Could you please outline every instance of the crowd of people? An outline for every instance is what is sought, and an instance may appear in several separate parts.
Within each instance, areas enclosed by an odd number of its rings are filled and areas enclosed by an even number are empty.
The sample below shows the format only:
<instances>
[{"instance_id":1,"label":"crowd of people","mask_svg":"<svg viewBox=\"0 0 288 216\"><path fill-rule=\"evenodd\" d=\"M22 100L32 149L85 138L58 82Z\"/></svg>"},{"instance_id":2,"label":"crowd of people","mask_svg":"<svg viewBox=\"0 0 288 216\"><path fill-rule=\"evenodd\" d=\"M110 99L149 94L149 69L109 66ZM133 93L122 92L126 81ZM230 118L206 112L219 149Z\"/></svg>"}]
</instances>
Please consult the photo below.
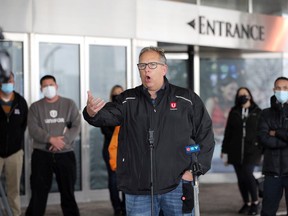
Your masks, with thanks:
<instances>
[{"instance_id":1,"label":"crowd of people","mask_svg":"<svg viewBox=\"0 0 288 216\"><path fill-rule=\"evenodd\" d=\"M44 97L30 106L29 110L25 99L18 93L14 91L15 85L14 75L12 71L8 78L0 83L0 102L1 106L0 113L0 135L1 139L0 146L0 171L4 170L5 179L7 194L7 199L13 216L21 216L20 191L20 182L23 165L24 134L27 126L31 137L33 141L33 150L31 162L31 176L30 180L31 190L31 198L27 209L25 215L30 216L36 216L44 215L48 196L52 184L53 174L55 174L61 197L61 205L64 215L76 216L80 215L74 194L74 186L76 179L76 161L73 149L73 142L80 132L81 120L81 116L75 103L70 99L62 97L57 94L58 85L54 76L48 75L43 76L40 81L41 89Z\"/></svg>"},{"instance_id":2,"label":"crowd of people","mask_svg":"<svg viewBox=\"0 0 288 216\"><path fill-rule=\"evenodd\" d=\"M192 216L195 212L193 189L194 175L203 175L210 170L215 144L215 140L210 113L199 96L193 91L171 84L166 77L168 70L167 61L164 51L158 47L145 47L140 52L138 66L142 84L132 89L124 90L122 86L116 84L111 90L109 103L94 96L88 90L87 103L82 113L85 120L90 124L101 129L104 136L103 157L107 168L109 192L114 215L144 216L157 215L177 215ZM53 177L55 175L61 198L61 206L64 216L79 216L80 214L74 193L74 187L76 180L76 161L73 144L80 132L81 124L81 115L73 100L61 96L57 93L58 85L54 76L45 74L40 80L41 91L44 97L28 106L24 98L14 90L14 75L11 71L8 79L0 82L0 138L0 172L5 175L8 201L14 216L21 216L20 191L20 181L23 164L23 146L26 127L32 140L33 152L31 158L31 198L25 213L26 216L39 216L44 215ZM228 112L221 152L225 165L232 164L237 177L239 190L244 204L237 213L242 214L268 216L275 215L284 191L287 204L288 201L288 77L279 77L275 80L271 102L271 107L261 110L254 100L251 91L246 87L240 87L235 93L234 104ZM255 167L261 165L264 178L263 200L259 199L257 182L253 174ZM201 149L190 156L186 151L198 145Z\"/></svg>"},{"instance_id":3,"label":"crowd of people","mask_svg":"<svg viewBox=\"0 0 288 216\"><path fill-rule=\"evenodd\" d=\"M255 102L249 89L245 87L239 88L236 93L234 106L230 110L227 121L222 146L221 156L224 160L225 164L229 164L233 165L237 177L239 190L243 201L243 205L237 213L242 214L254 215L269 216L276 215L283 194L285 191L286 209L288 201L288 134L288 77L278 77L274 83L273 94L270 99L271 107L261 110ZM261 165L264 178L262 200L262 208L260 208L259 193L259 186L253 174L255 166Z\"/></svg>"}]
</instances>

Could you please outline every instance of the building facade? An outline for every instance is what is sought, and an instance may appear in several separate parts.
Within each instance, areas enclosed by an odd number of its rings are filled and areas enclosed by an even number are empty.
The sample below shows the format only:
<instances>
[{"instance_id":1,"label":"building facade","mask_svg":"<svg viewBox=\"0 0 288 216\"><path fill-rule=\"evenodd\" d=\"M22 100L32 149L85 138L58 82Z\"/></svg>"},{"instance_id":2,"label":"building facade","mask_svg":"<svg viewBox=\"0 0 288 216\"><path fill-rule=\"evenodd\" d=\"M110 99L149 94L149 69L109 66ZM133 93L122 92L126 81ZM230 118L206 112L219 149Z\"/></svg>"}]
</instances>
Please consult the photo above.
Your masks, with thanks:
<instances>
[{"instance_id":1,"label":"building facade","mask_svg":"<svg viewBox=\"0 0 288 216\"><path fill-rule=\"evenodd\" d=\"M288 21L284 14L288 6L284 3L266 0L257 1L193 0L174 1L162 0L75 0L71 1L41 0L7 1L1 0L0 17L4 38L0 44L0 48L8 50L12 57L13 69L16 79L16 90L25 97L29 105L41 97L39 79L47 73L55 76L60 87L59 94L74 99L81 112L86 103L87 90L91 90L93 94L108 101L111 87L116 84L129 88L140 85L140 78L136 66L140 50L146 46L159 46L164 48L167 54L169 70L167 77L171 82L181 86L193 89L204 101L213 121L216 143L216 147L211 171L201 181L234 181L232 167L224 167L220 159L220 149L227 116L232 105L237 87L244 86L250 88L255 99L261 108L269 107L269 98L272 94L273 82L280 75L287 76ZM99 128L95 128L82 121L82 130L75 146L78 164L78 178L76 186L76 196L79 201L86 201L108 199L107 186L107 175L102 155L103 136ZM26 206L30 193L29 183L31 147L28 132L27 132L25 148L25 163L22 181L22 203ZM59 203L59 198L55 183L49 198L49 203Z\"/></svg>"}]
</instances>

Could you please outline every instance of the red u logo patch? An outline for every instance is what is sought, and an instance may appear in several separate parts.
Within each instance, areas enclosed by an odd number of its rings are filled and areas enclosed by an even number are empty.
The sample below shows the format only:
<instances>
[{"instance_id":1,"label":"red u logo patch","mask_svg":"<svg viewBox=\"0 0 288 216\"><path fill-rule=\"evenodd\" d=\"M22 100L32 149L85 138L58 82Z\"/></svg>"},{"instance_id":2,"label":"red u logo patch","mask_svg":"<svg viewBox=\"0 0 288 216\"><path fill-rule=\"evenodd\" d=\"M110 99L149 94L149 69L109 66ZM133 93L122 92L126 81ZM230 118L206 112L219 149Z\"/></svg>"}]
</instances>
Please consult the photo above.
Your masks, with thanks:
<instances>
[{"instance_id":1,"label":"red u logo patch","mask_svg":"<svg viewBox=\"0 0 288 216\"><path fill-rule=\"evenodd\" d=\"M170 108L174 109L178 107L177 106L176 102L171 102L170 104Z\"/></svg>"}]
</instances>

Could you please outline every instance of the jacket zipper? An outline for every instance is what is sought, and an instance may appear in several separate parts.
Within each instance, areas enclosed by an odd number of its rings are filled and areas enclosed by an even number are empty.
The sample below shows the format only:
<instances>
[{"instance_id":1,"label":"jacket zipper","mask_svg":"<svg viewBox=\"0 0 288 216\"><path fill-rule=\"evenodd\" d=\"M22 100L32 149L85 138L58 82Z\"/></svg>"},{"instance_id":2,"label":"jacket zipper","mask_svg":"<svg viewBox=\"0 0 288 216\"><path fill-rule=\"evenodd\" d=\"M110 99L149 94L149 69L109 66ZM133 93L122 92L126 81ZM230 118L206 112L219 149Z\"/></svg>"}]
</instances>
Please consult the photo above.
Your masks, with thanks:
<instances>
[{"instance_id":1,"label":"jacket zipper","mask_svg":"<svg viewBox=\"0 0 288 216\"><path fill-rule=\"evenodd\" d=\"M17 106L19 104L17 103L12 107L11 108L10 112L6 115L7 119L7 123L11 122L10 121L10 117L13 112Z\"/></svg>"},{"instance_id":2,"label":"jacket zipper","mask_svg":"<svg viewBox=\"0 0 288 216\"><path fill-rule=\"evenodd\" d=\"M253 111L251 112L248 111L248 115L246 116L242 115L244 114L242 113L241 117L242 121L242 137L241 150L241 154L240 163L243 164L244 160L245 143L246 131L246 123L249 117ZM242 107L242 112L243 112L243 108Z\"/></svg>"},{"instance_id":3,"label":"jacket zipper","mask_svg":"<svg viewBox=\"0 0 288 216\"><path fill-rule=\"evenodd\" d=\"M241 151L241 164L243 164L244 156L244 147L245 143L246 131L246 121L247 120L243 119L242 128L242 136Z\"/></svg>"},{"instance_id":4,"label":"jacket zipper","mask_svg":"<svg viewBox=\"0 0 288 216\"><path fill-rule=\"evenodd\" d=\"M151 179L150 180L150 188L152 189L153 186L153 192L155 188L155 181L154 176L156 176L156 170L154 169L155 159L154 154L155 156L155 125L154 121L153 112L155 113L157 112L156 107L156 101L157 100L153 99L151 101L153 109L153 110L150 111L149 122L149 133L150 134L152 130L152 137L149 135L149 138L152 138L153 139L152 143L150 142L149 150L150 158L150 174L149 174Z\"/></svg>"},{"instance_id":5,"label":"jacket zipper","mask_svg":"<svg viewBox=\"0 0 288 216\"><path fill-rule=\"evenodd\" d=\"M283 161L282 156L281 149L277 150L279 151L279 157L280 155L279 160L279 169L280 167L279 172L279 176L282 176L283 169L282 168L282 163ZM280 119L281 127L284 128L285 128L285 120L286 116L285 118L285 112L283 108L280 115Z\"/></svg>"}]
</instances>

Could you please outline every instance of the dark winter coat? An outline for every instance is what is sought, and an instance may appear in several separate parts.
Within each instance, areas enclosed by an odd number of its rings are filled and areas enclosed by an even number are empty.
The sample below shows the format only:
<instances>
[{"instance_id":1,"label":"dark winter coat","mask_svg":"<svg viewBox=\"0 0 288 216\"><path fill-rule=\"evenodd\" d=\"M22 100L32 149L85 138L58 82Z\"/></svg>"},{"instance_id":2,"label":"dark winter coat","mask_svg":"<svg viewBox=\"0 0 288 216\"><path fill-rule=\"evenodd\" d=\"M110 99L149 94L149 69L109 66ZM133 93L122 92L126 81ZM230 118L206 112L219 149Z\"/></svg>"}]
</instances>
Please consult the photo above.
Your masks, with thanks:
<instances>
[{"instance_id":1,"label":"dark winter coat","mask_svg":"<svg viewBox=\"0 0 288 216\"><path fill-rule=\"evenodd\" d=\"M190 169L191 157L186 154L185 146L196 143L200 145L200 153L198 157L199 162L202 166L204 174L210 169L214 146L214 138L212 130L212 122L204 105L200 98L192 91L169 84L165 79L165 88L158 91L154 105L148 92L142 85L135 88L125 91L117 97L117 103L108 103L92 118L88 115L85 107L83 113L85 120L96 127L105 126L121 125L118 142L117 167L117 183L120 190L128 194L150 194L150 158L149 129L154 131L152 136L154 143L153 165L154 175L153 188L155 194L162 194L170 191L177 187L185 170Z\"/></svg>"},{"instance_id":2,"label":"dark winter coat","mask_svg":"<svg viewBox=\"0 0 288 216\"><path fill-rule=\"evenodd\" d=\"M263 110L262 114L261 114L259 123L258 134L260 144L264 147L264 156L263 167L262 171L264 175L277 176L288 176L288 105L286 102L283 106L277 101L275 96L271 96L271 107ZM270 130L276 131L276 136L270 136L269 133Z\"/></svg>"},{"instance_id":3,"label":"dark winter coat","mask_svg":"<svg viewBox=\"0 0 288 216\"><path fill-rule=\"evenodd\" d=\"M228 154L228 164L234 164L232 165L241 164L249 164L256 165L260 163L262 150L258 143L257 138L257 127L260 114L261 110L256 104L252 104L249 108L248 117L242 118L242 108L238 106L234 107L230 110L225 130L223 143L222 146L222 153ZM243 133L245 128L246 134Z\"/></svg>"},{"instance_id":4,"label":"dark winter coat","mask_svg":"<svg viewBox=\"0 0 288 216\"><path fill-rule=\"evenodd\" d=\"M24 133L27 125L27 121L28 109L27 104L24 98L18 93L14 92L15 97L14 98L10 112L7 115L0 106L0 157L5 158L15 153L21 149L23 149L24 137Z\"/></svg>"}]
</instances>

